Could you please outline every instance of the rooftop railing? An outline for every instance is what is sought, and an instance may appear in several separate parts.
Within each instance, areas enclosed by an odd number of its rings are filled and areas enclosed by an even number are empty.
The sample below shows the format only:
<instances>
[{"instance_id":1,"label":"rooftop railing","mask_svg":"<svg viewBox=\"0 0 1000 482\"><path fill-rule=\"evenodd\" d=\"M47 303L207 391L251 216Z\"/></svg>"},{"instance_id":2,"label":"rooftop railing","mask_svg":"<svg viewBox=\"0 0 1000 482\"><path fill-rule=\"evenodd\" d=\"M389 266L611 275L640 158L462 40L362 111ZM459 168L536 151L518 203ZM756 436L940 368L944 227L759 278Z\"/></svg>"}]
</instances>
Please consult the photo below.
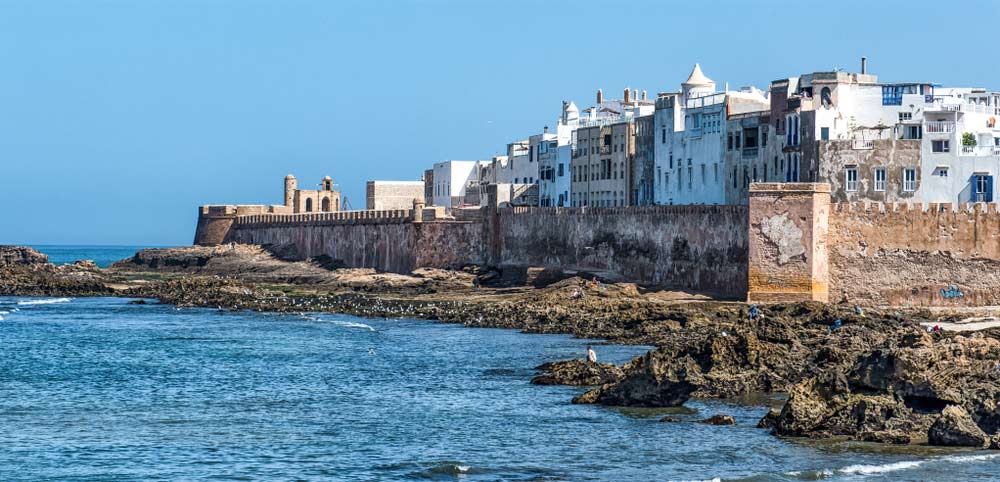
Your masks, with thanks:
<instances>
[{"instance_id":1,"label":"rooftop railing","mask_svg":"<svg viewBox=\"0 0 1000 482\"><path fill-rule=\"evenodd\" d=\"M857 150L870 150L874 149L875 145L875 140L870 140L856 139L852 141L852 149Z\"/></svg>"}]
</instances>

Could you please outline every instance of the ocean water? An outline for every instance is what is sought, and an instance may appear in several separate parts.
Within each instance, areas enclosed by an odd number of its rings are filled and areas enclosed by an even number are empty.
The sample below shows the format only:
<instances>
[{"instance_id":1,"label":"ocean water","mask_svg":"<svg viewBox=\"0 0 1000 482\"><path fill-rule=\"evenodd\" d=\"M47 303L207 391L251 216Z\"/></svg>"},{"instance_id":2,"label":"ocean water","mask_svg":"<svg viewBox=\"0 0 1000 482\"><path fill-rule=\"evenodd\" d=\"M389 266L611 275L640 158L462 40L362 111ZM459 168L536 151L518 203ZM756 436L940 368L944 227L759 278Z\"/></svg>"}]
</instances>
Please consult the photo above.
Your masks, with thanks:
<instances>
[{"instance_id":1,"label":"ocean water","mask_svg":"<svg viewBox=\"0 0 1000 482\"><path fill-rule=\"evenodd\" d=\"M87 245L32 245L31 247L47 255L50 262L57 265L68 264L81 260L92 260L100 267L104 268L117 261L132 257L138 250L163 246L109 246Z\"/></svg>"},{"instance_id":2,"label":"ocean water","mask_svg":"<svg viewBox=\"0 0 1000 482\"><path fill-rule=\"evenodd\" d=\"M995 480L1000 472L1000 453L885 447L869 444L782 440L754 427L766 407L694 400L683 410L627 410L570 404L579 388L530 385L534 366L547 361L581 356L588 341L560 335L528 335L509 330L475 329L410 319L365 319L329 314L282 315L126 304L128 300L105 298L0 298L0 480L347 480L577 481L754 480ZM641 347L597 345L600 358L620 363L645 350ZM739 425L719 428L689 422L716 413L734 414ZM683 419L680 423L657 422L666 412Z\"/></svg>"}]
</instances>

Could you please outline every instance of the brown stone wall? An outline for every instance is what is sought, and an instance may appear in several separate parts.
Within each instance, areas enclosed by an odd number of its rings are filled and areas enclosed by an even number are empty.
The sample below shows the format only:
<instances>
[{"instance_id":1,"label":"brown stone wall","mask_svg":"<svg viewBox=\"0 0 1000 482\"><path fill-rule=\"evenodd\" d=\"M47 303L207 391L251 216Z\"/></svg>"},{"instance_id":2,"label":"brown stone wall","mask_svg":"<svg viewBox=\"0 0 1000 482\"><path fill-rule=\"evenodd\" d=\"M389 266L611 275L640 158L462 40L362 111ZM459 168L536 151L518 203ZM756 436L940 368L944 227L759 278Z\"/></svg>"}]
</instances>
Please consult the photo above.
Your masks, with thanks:
<instances>
[{"instance_id":1,"label":"brown stone wall","mask_svg":"<svg viewBox=\"0 0 1000 482\"><path fill-rule=\"evenodd\" d=\"M199 212L193 244L203 246L214 246L222 243L228 234L236 216L236 206L229 206L222 205L218 206L203 206L199 207Z\"/></svg>"},{"instance_id":2,"label":"brown stone wall","mask_svg":"<svg viewBox=\"0 0 1000 482\"><path fill-rule=\"evenodd\" d=\"M606 276L642 283L715 293L733 297L743 297L746 291L747 241L747 208L743 206L651 206L645 207L593 208L536 208L520 207L500 209L492 229L497 247L491 260L498 265L548 267L599 273Z\"/></svg>"},{"instance_id":3,"label":"brown stone wall","mask_svg":"<svg viewBox=\"0 0 1000 482\"><path fill-rule=\"evenodd\" d=\"M837 204L830 216L830 235L831 300L840 300L846 295L850 300L889 305L946 306L1000 305L1000 218L995 204L961 204L954 212L952 204L937 204L921 205L872 203L867 205L851 204Z\"/></svg>"},{"instance_id":4,"label":"brown stone wall","mask_svg":"<svg viewBox=\"0 0 1000 482\"><path fill-rule=\"evenodd\" d=\"M241 220L233 226L225 242L268 246L288 259L303 260L325 254L351 268L372 268L386 272L407 273L419 267L453 268L470 263L484 263L481 222L455 222L409 223L410 211L399 211L397 216L385 216L380 212L357 212L349 214L366 213L363 219L341 220L335 218L350 213L333 213L325 215L270 216L259 216Z\"/></svg>"},{"instance_id":5,"label":"brown stone wall","mask_svg":"<svg viewBox=\"0 0 1000 482\"><path fill-rule=\"evenodd\" d=\"M756 183L751 185L749 204L749 239L748 300L753 302L828 301L827 226L829 207L829 185L812 183Z\"/></svg>"},{"instance_id":6,"label":"brown stone wall","mask_svg":"<svg viewBox=\"0 0 1000 482\"><path fill-rule=\"evenodd\" d=\"M916 168L918 189L921 183L921 161L920 140L891 140L872 140L874 149L855 149L855 143L851 140L841 140L818 142L819 170L819 179L831 185L831 202L853 202L861 200L884 202L905 202L914 199L916 192L903 191L903 168ZM845 188L846 179L845 168L850 164L858 167L858 191L849 193ZM884 168L886 172L886 183L884 191L876 191L874 181L876 168Z\"/></svg>"}]
</instances>

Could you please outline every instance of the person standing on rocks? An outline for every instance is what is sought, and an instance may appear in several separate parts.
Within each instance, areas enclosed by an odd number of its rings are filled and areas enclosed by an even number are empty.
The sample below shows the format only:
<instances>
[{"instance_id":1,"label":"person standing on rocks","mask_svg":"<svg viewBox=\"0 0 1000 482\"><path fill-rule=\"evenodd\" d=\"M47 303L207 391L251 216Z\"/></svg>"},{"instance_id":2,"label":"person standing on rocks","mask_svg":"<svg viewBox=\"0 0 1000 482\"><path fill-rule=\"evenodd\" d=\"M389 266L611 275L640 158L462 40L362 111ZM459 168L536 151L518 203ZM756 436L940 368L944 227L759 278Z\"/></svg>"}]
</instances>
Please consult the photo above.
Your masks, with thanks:
<instances>
[{"instance_id":1,"label":"person standing on rocks","mask_svg":"<svg viewBox=\"0 0 1000 482\"><path fill-rule=\"evenodd\" d=\"M587 348L587 360L592 363L597 363L597 357L596 352L593 350L592 346L588 345Z\"/></svg>"}]
</instances>

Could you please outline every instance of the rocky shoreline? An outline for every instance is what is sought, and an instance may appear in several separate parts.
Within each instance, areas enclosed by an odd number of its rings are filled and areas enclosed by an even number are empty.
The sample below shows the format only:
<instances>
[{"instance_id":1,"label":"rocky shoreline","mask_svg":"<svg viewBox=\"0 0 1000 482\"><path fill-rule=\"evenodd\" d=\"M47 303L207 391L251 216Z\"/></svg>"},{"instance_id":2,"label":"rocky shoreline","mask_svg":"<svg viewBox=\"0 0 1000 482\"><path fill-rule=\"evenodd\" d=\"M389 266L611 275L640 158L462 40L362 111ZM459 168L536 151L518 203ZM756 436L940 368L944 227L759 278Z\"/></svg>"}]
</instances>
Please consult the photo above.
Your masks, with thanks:
<instances>
[{"instance_id":1,"label":"rocky shoreline","mask_svg":"<svg viewBox=\"0 0 1000 482\"><path fill-rule=\"evenodd\" d=\"M743 303L704 301L683 293L647 291L630 284L607 284L570 277L541 288L517 287L481 282L503 278L500 274L478 266L455 271L421 270L408 276L332 268L322 260L295 262L281 260L257 246L145 250L104 270L85 262L56 267L26 248L0 247L0 295L35 296L115 296L158 299L161 303L229 309L286 312L323 311L363 316L421 318L476 327L512 328L531 333L563 333L615 343L652 345L656 348L620 367L577 360L547 363L533 383L585 386L590 388L572 401L613 406L676 407L693 398L733 398L755 393L786 393L789 397L780 412L771 412L758 424L776 435L819 438L838 437L895 444L924 444L999 448L1000 440L1000 328L969 333L929 332L921 325L949 319L923 310L867 310L859 314L853 306L812 303L779 304L762 307L762 316L751 320Z\"/></svg>"}]
</instances>

